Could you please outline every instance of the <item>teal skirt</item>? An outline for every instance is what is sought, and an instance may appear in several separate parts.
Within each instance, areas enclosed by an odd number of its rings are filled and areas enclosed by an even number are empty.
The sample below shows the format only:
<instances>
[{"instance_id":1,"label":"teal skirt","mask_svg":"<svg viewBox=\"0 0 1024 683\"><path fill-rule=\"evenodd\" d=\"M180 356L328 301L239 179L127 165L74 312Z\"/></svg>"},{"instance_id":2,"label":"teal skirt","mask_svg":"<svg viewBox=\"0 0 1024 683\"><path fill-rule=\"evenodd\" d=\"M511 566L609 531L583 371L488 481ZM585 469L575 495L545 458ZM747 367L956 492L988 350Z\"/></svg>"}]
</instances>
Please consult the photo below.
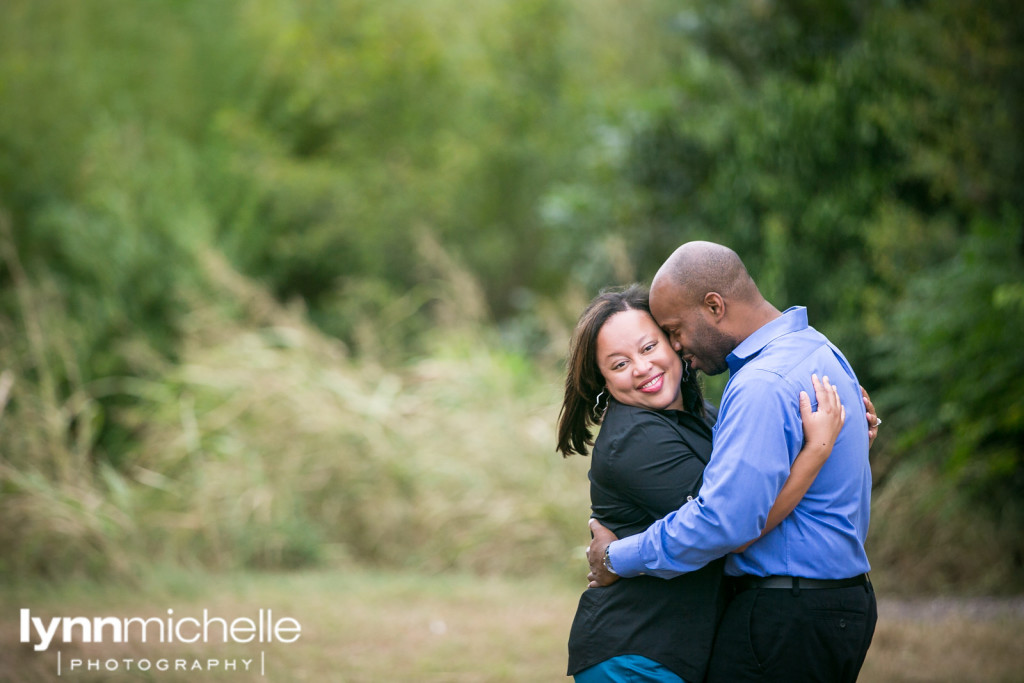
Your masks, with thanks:
<instances>
[{"instance_id":1,"label":"teal skirt","mask_svg":"<svg viewBox=\"0 0 1024 683\"><path fill-rule=\"evenodd\" d=\"M577 673L574 677L575 683L687 683L666 667L648 658L637 655L621 655L607 660Z\"/></svg>"}]
</instances>

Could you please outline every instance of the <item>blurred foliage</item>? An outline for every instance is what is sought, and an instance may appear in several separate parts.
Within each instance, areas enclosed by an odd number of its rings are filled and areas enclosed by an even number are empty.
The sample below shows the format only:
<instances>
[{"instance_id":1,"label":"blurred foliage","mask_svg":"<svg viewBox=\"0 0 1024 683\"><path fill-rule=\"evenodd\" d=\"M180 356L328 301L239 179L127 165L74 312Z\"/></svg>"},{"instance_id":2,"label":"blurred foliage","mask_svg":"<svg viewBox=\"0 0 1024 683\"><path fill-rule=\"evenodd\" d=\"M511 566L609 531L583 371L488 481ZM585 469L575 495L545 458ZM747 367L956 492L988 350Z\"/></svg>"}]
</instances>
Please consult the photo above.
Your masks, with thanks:
<instances>
[{"instance_id":1,"label":"blurred foliage","mask_svg":"<svg viewBox=\"0 0 1024 683\"><path fill-rule=\"evenodd\" d=\"M6 553L0 568L20 575L52 571L70 558L87 558L85 570L120 569L151 555L212 565L295 566L336 554L381 562L493 570L561 561L575 543L580 497L560 495L567 468L549 464L559 367L569 330L584 302L601 286L648 278L672 249L688 239L711 239L733 246L776 306L808 305L813 322L844 348L887 421L875 450L876 518L915 519L941 530L947 515L928 492L945 491L979 533L969 552L992 571L986 587L1024 584L1024 393L1019 384L1024 316L1024 142L1024 17L1009 0L729 1L493 0L472 3L347 0L103 0L63 3L6 0L0 7L0 495ZM901 525L879 522L871 540L888 567L922 554ZM938 533L933 585L962 585L975 566L955 561L967 548ZM518 516L520 535L539 555L503 557L496 537ZM897 496L917 474L925 493Z\"/></svg>"}]
</instances>

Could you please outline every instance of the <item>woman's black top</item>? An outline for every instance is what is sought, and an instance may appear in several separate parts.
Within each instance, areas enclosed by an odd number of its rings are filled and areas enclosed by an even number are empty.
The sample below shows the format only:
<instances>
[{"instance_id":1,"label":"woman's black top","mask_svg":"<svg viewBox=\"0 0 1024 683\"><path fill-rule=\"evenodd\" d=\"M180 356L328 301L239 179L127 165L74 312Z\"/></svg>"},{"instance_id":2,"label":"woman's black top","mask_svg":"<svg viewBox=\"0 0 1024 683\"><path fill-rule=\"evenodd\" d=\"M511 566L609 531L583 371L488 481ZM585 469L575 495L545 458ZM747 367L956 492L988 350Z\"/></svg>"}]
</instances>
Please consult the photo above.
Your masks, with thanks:
<instances>
[{"instance_id":1,"label":"woman's black top","mask_svg":"<svg viewBox=\"0 0 1024 683\"><path fill-rule=\"evenodd\" d=\"M718 560L697 571L668 580L645 576L620 580L607 587L587 589L581 597L569 637L569 676L615 656L634 654L655 660L686 680L703 681L722 607L721 582L723 560ZM696 496L702 481L702 472L712 452L711 429L705 421L687 412L669 410L659 411L630 406L611 400L593 449L590 477L593 516L621 538L643 532L651 523L686 504L687 496Z\"/></svg>"}]
</instances>

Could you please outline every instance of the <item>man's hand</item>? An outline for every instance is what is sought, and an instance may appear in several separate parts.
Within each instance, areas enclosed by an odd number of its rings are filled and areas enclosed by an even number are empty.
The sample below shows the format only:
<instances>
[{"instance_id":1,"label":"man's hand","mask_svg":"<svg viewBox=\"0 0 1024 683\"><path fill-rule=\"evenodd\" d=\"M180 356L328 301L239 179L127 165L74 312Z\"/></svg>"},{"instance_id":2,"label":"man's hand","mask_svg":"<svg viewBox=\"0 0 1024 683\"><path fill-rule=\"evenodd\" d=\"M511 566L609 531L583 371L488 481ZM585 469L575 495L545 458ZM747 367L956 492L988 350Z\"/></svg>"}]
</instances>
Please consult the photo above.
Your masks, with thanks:
<instances>
[{"instance_id":1,"label":"man's hand","mask_svg":"<svg viewBox=\"0 0 1024 683\"><path fill-rule=\"evenodd\" d=\"M618 575L610 573L604 566L604 558L607 547L618 538L608 529L591 517L589 524L592 535L592 541L587 550L587 557L590 569L588 576L589 588L609 586L619 579Z\"/></svg>"},{"instance_id":2,"label":"man's hand","mask_svg":"<svg viewBox=\"0 0 1024 683\"><path fill-rule=\"evenodd\" d=\"M869 428L868 432L869 438L869 449L873 444L878 432L878 427L881 422L877 415L876 410L867 391L861 386L861 390L864 403L866 410L866 416Z\"/></svg>"}]
</instances>

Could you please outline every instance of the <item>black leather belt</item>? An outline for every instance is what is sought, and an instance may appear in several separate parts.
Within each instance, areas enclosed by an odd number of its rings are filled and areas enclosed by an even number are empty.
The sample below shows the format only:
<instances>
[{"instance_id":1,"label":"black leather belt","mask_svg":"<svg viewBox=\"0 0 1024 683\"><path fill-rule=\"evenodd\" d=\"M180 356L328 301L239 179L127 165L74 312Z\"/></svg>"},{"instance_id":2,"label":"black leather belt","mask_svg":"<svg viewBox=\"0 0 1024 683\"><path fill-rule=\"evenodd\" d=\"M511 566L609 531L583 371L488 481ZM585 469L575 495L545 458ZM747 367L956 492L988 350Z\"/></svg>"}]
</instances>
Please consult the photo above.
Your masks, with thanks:
<instances>
[{"instance_id":1,"label":"black leather belt","mask_svg":"<svg viewBox=\"0 0 1024 683\"><path fill-rule=\"evenodd\" d=\"M750 575L746 575L730 578L736 588L741 591L755 588L776 589L791 589L795 590L808 589L830 589L860 586L866 586L870 584L867 574L861 574L852 578L840 579L818 579L784 576L773 576L761 577Z\"/></svg>"}]
</instances>

